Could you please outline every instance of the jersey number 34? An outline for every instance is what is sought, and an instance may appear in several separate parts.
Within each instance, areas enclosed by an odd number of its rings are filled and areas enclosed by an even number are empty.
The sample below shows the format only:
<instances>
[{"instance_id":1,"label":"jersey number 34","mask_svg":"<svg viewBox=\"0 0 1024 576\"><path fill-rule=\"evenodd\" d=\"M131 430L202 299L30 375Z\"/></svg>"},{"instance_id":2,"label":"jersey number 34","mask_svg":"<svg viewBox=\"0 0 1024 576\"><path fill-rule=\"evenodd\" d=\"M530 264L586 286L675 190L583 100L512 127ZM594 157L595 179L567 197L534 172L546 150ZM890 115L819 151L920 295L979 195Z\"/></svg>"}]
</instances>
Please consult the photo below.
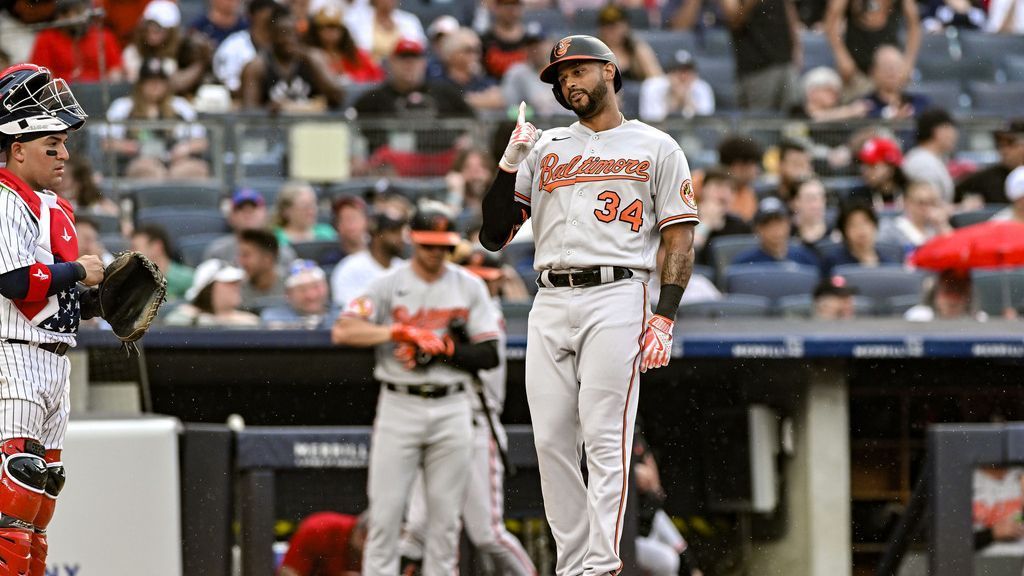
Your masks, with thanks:
<instances>
[{"instance_id":1,"label":"jersey number 34","mask_svg":"<svg viewBox=\"0 0 1024 576\"><path fill-rule=\"evenodd\" d=\"M614 191L606 190L598 195L597 199L605 203L604 208L594 209L594 214L599 221L606 223L611 223L617 219L630 225L632 232L639 232L643 223L643 204L640 199L636 199L620 212L619 208L621 203L621 197Z\"/></svg>"}]
</instances>

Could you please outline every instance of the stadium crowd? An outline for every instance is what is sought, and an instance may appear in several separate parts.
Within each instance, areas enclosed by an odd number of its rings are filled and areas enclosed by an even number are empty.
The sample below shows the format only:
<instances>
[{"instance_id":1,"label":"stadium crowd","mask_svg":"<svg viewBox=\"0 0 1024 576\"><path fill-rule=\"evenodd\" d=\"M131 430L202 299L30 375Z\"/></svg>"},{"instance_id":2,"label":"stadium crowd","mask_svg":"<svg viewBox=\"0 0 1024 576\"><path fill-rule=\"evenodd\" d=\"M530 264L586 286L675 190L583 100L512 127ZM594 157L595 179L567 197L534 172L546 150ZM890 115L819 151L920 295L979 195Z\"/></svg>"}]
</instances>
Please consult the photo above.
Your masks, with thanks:
<instances>
[{"instance_id":1,"label":"stadium crowd","mask_svg":"<svg viewBox=\"0 0 1024 576\"><path fill-rule=\"evenodd\" d=\"M746 0L505 0L433 2L385 0L208 0L139 0L94 7L88 0L6 0L0 10L0 66L31 60L69 81L91 113L108 119L80 137L88 153L76 154L60 194L77 205L82 251L104 256L131 246L153 258L168 275L171 302L161 320L172 325L328 327L340 306L409 251L404 230L416 197L411 181L425 182L435 200L457 215L468 244L457 256L469 257L480 217L480 201L496 170L495 154L507 139L509 110L524 100L539 123L563 124L569 118L537 76L555 42L566 33L594 33L614 50L626 85L619 96L626 114L653 123L696 122L702 118L739 117L737 133L703 135L689 155L703 220L697 230L698 268L680 313L701 316L778 314L838 318L875 314L925 318L986 314L973 299L970 267L911 269L908 258L932 238L986 218L1024 222L1024 120L1003 120L1024 95L1024 0L895 2ZM392 129L361 126L365 155L344 154L365 187L289 180L283 167L269 186L254 187L225 176L223 150L210 130L220 116L236 114L278 118L323 114L350 122L403 121L429 135L401 143ZM138 196L110 194L110 180L132 183L208 184L215 197L202 213L186 200L143 205ZM528 302L535 288L528 226L505 254L503 298L509 303ZM812 131L776 131L768 142L744 132L760 118L788 118L802 126L830 126L843 137L825 143ZM453 119L493 126L491 140L432 124ZM962 124L999 118L999 129L963 134ZM1015 317L1018 302L1004 302L994 314ZM89 100L98 85L117 98Z\"/></svg>"}]
</instances>

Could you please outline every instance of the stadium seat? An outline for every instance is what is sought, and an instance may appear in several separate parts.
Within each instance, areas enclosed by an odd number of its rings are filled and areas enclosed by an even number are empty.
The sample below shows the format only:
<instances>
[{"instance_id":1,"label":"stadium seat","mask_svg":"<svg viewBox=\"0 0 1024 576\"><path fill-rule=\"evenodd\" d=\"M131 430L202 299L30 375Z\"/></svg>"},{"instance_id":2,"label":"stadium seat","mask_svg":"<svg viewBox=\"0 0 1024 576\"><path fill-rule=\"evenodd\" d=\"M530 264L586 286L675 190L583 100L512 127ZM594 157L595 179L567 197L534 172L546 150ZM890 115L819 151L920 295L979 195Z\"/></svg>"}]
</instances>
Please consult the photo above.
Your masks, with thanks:
<instances>
[{"instance_id":1,"label":"stadium seat","mask_svg":"<svg viewBox=\"0 0 1024 576\"><path fill-rule=\"evenodd\" d=\"M520 334L526 334L529 314L532 307L532 301L527 302L503 302L502 307L507 333Z\"/></svg>"},{"instance_id":2,"label":"stadium seat","mask_svg":"<svg viewBox=\"0 0 1024 576\"><path fill-rule=\"evenodd\" d=\"M1024 268L1014 268L1002 270L976 270L972 272L973 297L978 309L996 317L1001 316L1004 309L1010 307L1019 310L1024 303Z\"/></svg>"},{"instance_id":3,"label":"stadium seat","mask_svg":"<svg viewBox=\"0 0 1024 576\"><path fill-rule=\"evenodd\" d=\"M714 282L715 278L715 271L713 267L704 265L697 264L693 266L693 275L700 275Z\"/></svg>"},{"instance_id":4,"label":"stadium seat","mask_svg":"<svg viewBox=\"0 0 1024 576\"><path fill-rule=\"evenodd\" d=\"M140 210L159 207L207 208L214 209L219 209L222 198L222 189L220 183L192 182L169 182L153 184L137 184L128 188L121 196L131 198L133 209L136 215Z\"/></svg>"},{"instance_id":5,"label":"stadium seat","mask_svg":"<svg viewBox=\"0 0 1024 576\"><path fill-rule=\"evenodd\" d=\"M89 116L100 119L104 119L110 104L117 98L130 94L132 89L132 83L112 83L107 86L109 100L105 104L103 98L103 85L98 82L80 82L72 84L71 88L78 102Z\"/></svg>"},{"instance_id":6,"label":"stadium seat","mask_svg":"<svg viewBox=\"0 0 1024 576\"><path fill-rule=\"evenodd\" d=\"M705 56L726 57L724 56L733 57L733 44L730 32L724 28L703 28L700 32L698 38L698 51Z\"/></svg>"},{"instance_id":7,"label":"stadium seat","mask_svg":"<svg viewBox=\"0 0 1024 576\"><path fill-rule=\"evenodd\" d=\"M725 275L725 292L732 294L747 294L767 297L774 302L785 296L804 294L811 294L818 283L820 276L818 268L790 263L767 264L741 264L728 266Z\"/></svg>"},{"instance_id":8,"label":"stadium seat","mask_svg":"<svg viewBox=\"0 0 1024 576\"><path fill-rule=\"evenodd\" d=\"M813 315L813 309L814 303L812 294L799 294L797 295L784 296L777 301L776 308L781 315L788 318L811 318ZM858 317L871 315L874 310L874 303L871 299L860 296L854 296L854 303L855 312Z\"/></svg>"},{"instance_id":9,"label":"stadium seat","mask_svg":"<svg viewBox=\"0 0 1024 576\"><path fill-rule=\"evenodd\" d=\"M361 97L379 86L378 84L372 83L354 83L345 86L344 101L342 105L342 109L346 109L354 107L356 103Z\"/></svg>"},{"instance_id":10,"label":"stadium seat","mask_svg":"<svg viewBox=\"0 0 1024 576\"><path fill-rule=\"evenodd\" d=\"M962 30L959 35L959 40L962 52L962 60L972 63L981 62L1000 62L1007 55L1024 55L1024 36L1013 34L994 34L977 31Z\"/></svg>"},{"instance_id":11,"label":"stadium seat","mask_svg":"<svg viewBox=\"0 0 1024 576\"><path fill-rule=\"evenodd\" d=\"M408 198L414 203L424 198L442 201L446 199L448 192L446 183L444 177L437 177L435 178L421 178L395 179L390 182L390 190Z\"/></svg>"},{"instance_id":12,"label":"stadium seat","mask_svg":"<svg viewBox=\"0 0 1024 576\"><path fill-rule=\"evenodd\" d=\"M326 198L333 200L342 196L356 196L363 197L367 191L373 189L386 190L390 184L390 181L384 178L358 178L341 181L331 182L324 187L323 194Z\"/></svg>"},{"instance_id":13,"label":"stadium seat","mask_svg":"<svg viewBox=\"0 0 1024 576\"><path fill-rule=\"evenodd\" d=\"M571 28L571 25L560 8L553 7L551 8L533 8L524 10L523 15L523 22L528 23L535 22L540 24L545 31L564 30ZM556 34L551 34L553 39L559 36Z\"/></svg>"},{"instance_id":14,"label":"stadium seat","mask_svg":"<svg viewBox=\"0 0 1024 576\"><path fill-rule=\"evenodd\" d=\"M876 244L876 250L880 257L888 261L894 262L903 263L906 258L906 251L904 247L896 243L878 242Z\"/></svg>"},{"instance_id":15,"label":"stadium seat","mask_svg":"<svg viewBox=\"0 0 1024 576\"><path fill-rule=\"evenodd\" d=\"M574 26L590 30L595 30L599 27L597 19L599 12L604 9L602 8L586 8L578 10L575 15L573 22ZM650 22L648 14L646 10L642 8L622 8L626 15L631 28L635 30L642 30L650 27Z\"/></svg>"},{"instance_id":16,"label":"stadium seat","mask_svg":"<svg viewBox=\"0 0 1024 576\"><path fill-rule=\"evenodd\" d=\"M221 212L215 209L188 209L177 207L158 207L141 210L137 213L135 221L137 227L148 225L158 225L164 228L171 239L176 242L183 238L199 234L220 234L227 233L229 229L225 219Z\"/></svg>"},{"instance_id":17,"label":"stadium seat","mask_svg":"<svg viewBox=\"0 0 1024 576\"><path fill-rule=\"evenodd\" d=\"M727 294L720 300L694 303L681 305L677 313L677 319L719 319L765 317L771 313L771 303L768 298L761 296L738 294Z\"/></svg>"},{"instance_id":18,"label":"stadium seat","mask_svg":"<svg viewBox=\"0 0 1024 576\"><path fill-rule=\"evenodd\" d=\"M970 81L996 81L996 67L993 61L978 61L954 60L942 58L931 58L922 53L917 63L917 69L920 74L919 81L931 81L955 79L963 82Z\"/></svg>"},{"instance_id":19,"label":"stadium seat","mask_svg":"<svg viewBox=\"0 0 1024 576\"><path fill-rule=\"evenodd\" d=\"M738 88L735 73L735 63L732 57L714 57L702 58L698 60L698 71L701 77L710 84L714 92L717 111L728 110L734 110L738 108Z\"/></svg>"},{"instance_id":20,"label":"stadium seat","mask_svg":"<svg viewBox=\"0 0 1024 576\"><path fill-rule=\"evenodd\" d=\"M275 203L281 188L287 180L282 178L251 178L238 181L235 186L235 189L246 188L252 189L259 193L263 198L268 209L272 209ZM231 193L235 192L232 189Z\"/></svg>"},{"instance_id":21,"label":"stadium seat","mask_svg":"<svg viewBox=\"0 0 1024 576\"><path fill-rule=\"evenodd\" d=\"M325 257L331 254L337 254L339 249L339 245L337 241L333 240L296 242L291 244L297 257L303 259L312 260L321 265L326 259ZM337 260L337 255L334 259Z\"/></svg>"},{"instance_id":22,"label":"stadium seat","mask_svg":"<svg viewBox=\"0 0 1024 576\"><path fill-rule=\"evenodd\" d=\"M634 81L624 81L620 95L622 106L621 112L628 118L634 118L639 116L640 96L642 82Z\"/></svg>"},{"instance_id":23,"label":"stadium seat","mask_svg":"<svg viewBox=\"0 0 1024 576\"><path fill-rule=\"evenodd\" d=\"M713 238L704 249L710 251L711 260L714 264L717 278L720 286L724 285L725 269L730 266L737 255L758 245L757 237L751 233L742 235L732 235Z\"/></svg>"},{"instance_id":24,"label":"stadium seat","mask_svg":"<svg viewBox=\"0 0 1024 576\"><path fill-rule=\"evenodd\" d=\"M120 234L121 230L121 221L119 216L106 214L84 213L86 214L78 214L79 217L85 217L96 223L98 234L102 235L111 234Z\"/></svg>"},{"instance_id":25,"label":"stadium seat","mask_svg":"<svg viewBox=\"0 0 1024 576\"><path fill-rule=\"evenodd\" d=\"M181 15L181 22L186 26L190 25L194 21L203 16L207 9L207 3L202 0L179 0L178 4Z\"/></svg>"},{"instance_id":26,"label":"stadium seat","mask_svg":"<svg viewBox=\"0 0 1024 576\"><path fill-rule=\"evenodd\" d=\"M1024 96L1024 82L1001 83L987 82L972 82L969 86L969 93L971 97L972 108L977 112L1003 116L1016 114L1020 112L1021 101Z\"/></svg>"},{"instance_id":27,"label":"stadium seat","mask_svg":"<svg viewBox=\"0 0 1024 576\"><path fill-rule=\"evenodd\" d=\"M801 35L803 51L803 72L821 66L826 66L834 69L835 65L833 52L825 35L821 33L808 31L804 30Z\"/></svg>"},{"instance_id":28,"label":"stadium seat","mask_svg":"<svg viewBox=\"0 0 1024 576\"><path fill-rule=\"evenodd\" d=\"M183 264L193 268L199 265L203 260L204 253L211 243L220 238L224 237L227 234L221 233L213 233L209 234L198 234L190 235L180 239L175 242L175 247Z\"/></svg>"},{"instance_id":29,"label":"stadium seat","mask_svg":"<svg viewBox=\"0 0 1024 576\"><path fill-rule=\"evenodd\" d=\"M999 204L987 205L982 209L958 213L951 216L950 223L953 228L960 228L989 220L994 215L1005 208L1007 205Z\"/></svg>"},{"instance_id":30,"label":"stadium seat","mask_svg":"<svg viewBox=\"0 0 1024 576\"><path fill-rule=\"evenodd\" d=\"M115 255L130 248L130 244L128 239L119 233L116 234L103 234L99 237L101 242L108 252Z\"/></svg>"},{"instance_id":31,"label":"stadium seat","mask_svg":"<svg viewBox=\"0 0 1024 576\"><path fill-rule=\"evenodd\" d=\"M894 317L901 317L911 308L922 303L922 295L908 295L895 296L884 299L884 303L876 313Z\"/></svg>"},{"instance_id":32,"label":"stadium seat","mask_svg":"<svg viewBox=\"0 0 1024 576\"><path fill-rule=\"evenodd\" d=\"M1008 82L1019 82L1024 81L1024 54L1013 54L1005 56L1002 62L1002 68Z\"/></svg>"},{"instance_id":33,"label":"stadium seat","mask_svg":"<svg viewBox=\"0 0 1024 576\"><path fill-rule=\"evenodd\" d=\"M958 110L962 106L961 99L962 92L961 83L957 80L934 80L914 83L907 92L919 94L927 98L932 106L939 106L951 112Z\"/></svg>"},{"instance_id":34,"label":"stadium seat","mask_svg":"<svg viewBox=\"0 0 1024 576\"><path fill-rule=\"evenodd\" d=\"M833 270L833 274L841 276L846 280L848 285L856 289L860 295L874 300L876 309L882 312L886 312L885 307L888 299L898 296L912 296L920 298L922 291L922 286L926 276L923 272L910 270L895 265L872 267L865 267L857 265L840 265Z\"/></svg>"},{"instance_id":35,"label":"stadium seat","mask_svg":"<svg viewBox=\"0 0 1024 576\"><path fill-rule=\"evenodd\" d=\"M637 37L644 40L650 45L663 69L667 69L675 60L677 52L685 50L692 54L697 51L697 40L693 33L689 31L667 30L649 30L638 33ZM701 65L698 61L698 70Z\"/></svg>"}]
</instances>

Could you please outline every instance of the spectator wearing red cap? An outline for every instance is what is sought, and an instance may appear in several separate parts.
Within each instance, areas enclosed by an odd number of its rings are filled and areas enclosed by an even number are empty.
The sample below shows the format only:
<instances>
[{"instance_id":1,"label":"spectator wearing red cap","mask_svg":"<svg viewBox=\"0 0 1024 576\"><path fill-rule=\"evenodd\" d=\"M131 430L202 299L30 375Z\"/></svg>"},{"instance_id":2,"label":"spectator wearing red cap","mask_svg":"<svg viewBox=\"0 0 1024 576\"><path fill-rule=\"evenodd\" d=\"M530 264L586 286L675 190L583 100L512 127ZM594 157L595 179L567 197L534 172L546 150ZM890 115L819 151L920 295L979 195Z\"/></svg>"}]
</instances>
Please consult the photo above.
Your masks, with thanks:
<instances>
[{"instance_id":1,"label":"spectator wearing red cap","mask_svg":"<svg viewBox=\"0 0 1024 576\"><path fill-rule=\"evenodd\" d=\"M870 202L878 209L896 205L901 198L906 184L906 179L901 168L903 156L897 143L886 136L874 136L865 141L858 150L857 156L860 166L860 174L863 184L849 193L852 200Z\"/></svg>"},{"instance_id":2,"label":"spectator wearing red cap","mask_svg":"<svg viewBox=\"0 0 1024 576\"><path fill-rule=\"evenodd\" d=\"M397 43L389 61L389 75L385 84L365 94L357 100L354 107L361 118L409 119L421 121L457 117L473 117L474 111L466 102L459 90L450 83L426 79L427 62L424 45L416 40L403 39ZM454 157L452 150L459 132L431 127L429 131L417 133L415 156L410 156L388 147L390 132L382 129L365 130L371 153L378 155L370 161L387 156L389 160L380 164L396 171L401 175L425 175L424 169L434 175L440 175L447 171ZM439 154L439 156L422 156L422 154Z\"/></svg>"},{"instance_id":3,"label":"spectator wearing red cap","mask_svg":"<svg viewBox=\"0 0 1024 576\"><path fill-rule=\"evenodd\" d=\"M361 572L361 556L366 534L366 527L364 518L330 512L320 512L311 515L302 521L289 543L289 548L283 560L277 576L358 576Z\"/></svg>"},{"instance_id":4,"label":"spectator wearing red cap","mask_svg":"<svg viewBox=\"0 0 1024 576\"><path fill-rule=\"evenodd\" d=\"M379 61L388 58L402 39L410 39L422 45L426 43L426 36L422 24L417 16L409 12L398 9L399 0L370 0L370 2L352 6L345 15L344 22L358 47L368 52Z\"/></svg>"},{"instance_id":5,"label":"spectator wearing red cap","mask_svg":"<svg viewBox=\"0 0 1024 576\"><path fill-rule=\"evenodd\" d=\"M949 221L951 213L951 205L945 202L934 185L923 181L918 181L908 184L903 197L903 212L894 218L884 220L879 226L878 242L901 245L908 253L937 235L952 230Z\"/></svg>"},{"instance_id":6,"label":"spectator wearing red cap","mask_svg":"<svg viewBox=\"0 0 1024 576\"><path fill-rule=\"evenodd\" d=\"M854 319L856 313L854 297L857 293L856 289L849 286L845 278L841 276L831 276L822 280L813 292L813 319L829 321Z\"/></svg>"}]
</instances>

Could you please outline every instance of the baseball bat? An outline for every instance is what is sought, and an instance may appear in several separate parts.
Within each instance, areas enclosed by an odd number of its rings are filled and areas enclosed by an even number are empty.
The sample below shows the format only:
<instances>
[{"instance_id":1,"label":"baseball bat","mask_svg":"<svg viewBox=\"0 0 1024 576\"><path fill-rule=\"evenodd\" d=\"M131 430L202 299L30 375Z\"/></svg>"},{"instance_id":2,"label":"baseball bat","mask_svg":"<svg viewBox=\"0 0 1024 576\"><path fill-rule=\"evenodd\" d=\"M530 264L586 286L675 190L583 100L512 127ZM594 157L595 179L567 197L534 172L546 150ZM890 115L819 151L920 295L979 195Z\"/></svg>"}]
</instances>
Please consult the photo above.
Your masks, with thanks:
<instances>
[{"instance_id":1,"label":"baseball bat","mask_svg":"<svg viewBox=\"0 0 1024 576\"><path fill-rule=\"evenodd\" d=\"M491 436L494 441L507 476L515 476L517 472L516 468L510 457L506 446L504 446L498 434L493 419L493 414L487 401L482 383L477 375L473 373L472 378L472 386L476 392L489 428Z\"/></svg>"}]
</instances>

